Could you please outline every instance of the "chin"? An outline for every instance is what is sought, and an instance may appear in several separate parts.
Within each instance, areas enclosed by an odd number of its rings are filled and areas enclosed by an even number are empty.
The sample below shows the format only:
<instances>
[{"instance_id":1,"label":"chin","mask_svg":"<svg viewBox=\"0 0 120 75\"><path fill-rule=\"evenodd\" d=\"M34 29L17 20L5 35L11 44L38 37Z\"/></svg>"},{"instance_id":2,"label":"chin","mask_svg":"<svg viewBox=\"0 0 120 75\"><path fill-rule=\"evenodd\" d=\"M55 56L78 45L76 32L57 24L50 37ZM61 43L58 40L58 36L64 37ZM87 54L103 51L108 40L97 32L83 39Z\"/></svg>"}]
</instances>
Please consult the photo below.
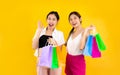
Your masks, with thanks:
<instances>
[{"instance_id":1,"label":"chin","mask_svg":"<svg viewBox=\"0 0 120 75\"><path fill-rule=\"evenodd\" d=\"M79 26L77 25L72 26L75 28L76 28Z\"/></svg>"}]
</instances>

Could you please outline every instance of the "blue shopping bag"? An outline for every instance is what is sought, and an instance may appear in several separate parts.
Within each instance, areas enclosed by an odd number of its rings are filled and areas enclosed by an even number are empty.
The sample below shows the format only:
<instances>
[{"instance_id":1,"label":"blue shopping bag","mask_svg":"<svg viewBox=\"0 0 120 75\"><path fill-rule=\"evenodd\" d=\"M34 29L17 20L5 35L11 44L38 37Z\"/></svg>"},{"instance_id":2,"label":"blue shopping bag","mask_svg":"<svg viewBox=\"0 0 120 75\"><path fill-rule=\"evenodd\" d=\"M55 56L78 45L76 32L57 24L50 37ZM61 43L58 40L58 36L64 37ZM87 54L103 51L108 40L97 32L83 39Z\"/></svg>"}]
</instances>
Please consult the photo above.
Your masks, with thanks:
<instances>
[{"instance_id":1,"label":"blue shopping bag","mask_svg":"<svg viewBox=\"0 0 120 75\"><path fill-rule=\"evenodd\" d=\"M93 39L93 35L89 35L87 39L87 41L85 47L83 51L83 55L90 56L92 55L92 45Z\"/></svg>"}]
</instances>

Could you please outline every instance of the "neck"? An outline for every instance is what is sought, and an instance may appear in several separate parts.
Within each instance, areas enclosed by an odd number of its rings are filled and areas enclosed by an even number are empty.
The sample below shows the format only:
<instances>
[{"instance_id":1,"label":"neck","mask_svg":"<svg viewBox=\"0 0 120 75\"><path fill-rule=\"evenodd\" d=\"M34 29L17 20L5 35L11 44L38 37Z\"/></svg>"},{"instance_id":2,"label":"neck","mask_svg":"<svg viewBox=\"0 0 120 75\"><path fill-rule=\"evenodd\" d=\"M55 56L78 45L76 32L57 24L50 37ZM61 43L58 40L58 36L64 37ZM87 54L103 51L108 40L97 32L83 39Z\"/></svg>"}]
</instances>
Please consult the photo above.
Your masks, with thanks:
<instances>
[{"instance_id":1,"label":"neck","mask_svg":"<svg viewBox=\"0 0 120 75\"><path fill-rule=\"evenodd\" d=\"M47 27L47 31L52 31L50 32L54 31L54 29L49 27Z\"/></svg>"},{"instance_id":2,"label":"neck","mask_svg":"<svg viewBox=\"0 0 120 75\"><path fill-rule=\"evenodd\" d=\"M74 32L80 31L82 28L82 26L80 24L78 27L74 28Z\"/></svg>"}]
</instances>

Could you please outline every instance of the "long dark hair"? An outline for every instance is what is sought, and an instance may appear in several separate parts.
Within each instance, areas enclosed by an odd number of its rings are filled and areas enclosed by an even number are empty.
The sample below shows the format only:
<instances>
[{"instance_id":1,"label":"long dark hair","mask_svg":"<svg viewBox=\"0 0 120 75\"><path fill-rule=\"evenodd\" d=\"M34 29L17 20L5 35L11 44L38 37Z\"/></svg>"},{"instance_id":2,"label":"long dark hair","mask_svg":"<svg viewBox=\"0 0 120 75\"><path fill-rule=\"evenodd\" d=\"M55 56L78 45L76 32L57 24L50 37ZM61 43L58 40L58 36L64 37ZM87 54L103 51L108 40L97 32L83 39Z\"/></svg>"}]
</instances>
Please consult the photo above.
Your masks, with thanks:
<instances>
[{"instance_id":1,"label":"long dark hair","mask_svg":"<svg viewBox=\"0 0 120 75\"><path fill-rule=\"evenodd\" d=\"M70 20L70 16L74 14L75 15L76 15L80 20L81 16L77 11L74 11L70 13L68 17L69 22ZM66 47L67 45L67 43L70 36L73 32L74 30L74 26L70 31L66 42L65 45ZM82 21L79 22L82 23Z\"/></svg>"}]
</instances>

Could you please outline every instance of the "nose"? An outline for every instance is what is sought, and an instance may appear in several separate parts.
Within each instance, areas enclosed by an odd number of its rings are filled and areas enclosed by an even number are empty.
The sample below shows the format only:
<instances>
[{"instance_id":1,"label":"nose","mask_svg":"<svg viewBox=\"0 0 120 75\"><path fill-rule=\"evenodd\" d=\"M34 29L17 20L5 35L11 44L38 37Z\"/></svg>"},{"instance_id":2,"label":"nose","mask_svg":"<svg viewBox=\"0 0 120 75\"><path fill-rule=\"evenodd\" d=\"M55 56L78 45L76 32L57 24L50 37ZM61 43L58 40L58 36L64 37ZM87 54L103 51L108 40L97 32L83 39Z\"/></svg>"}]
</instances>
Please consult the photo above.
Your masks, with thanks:
<instances>
[{"instance_id":1,"label":"nose","mask_svg":"<svg viewBox=\"0 0 120 75\"><path fill-rule=\"evenodd\" d=\"M71 23L74 24L75 20L72 20Z\"/></svg>"},{"instance_id":2,"label":"nose","mask_svg":"<svg viewBox=\"0 0 120 75\"><path fill-rule=\"evenodd\" d=\"M54 21L50 20L48 21L51 23Z\"/></svg>"}]
</instances>

